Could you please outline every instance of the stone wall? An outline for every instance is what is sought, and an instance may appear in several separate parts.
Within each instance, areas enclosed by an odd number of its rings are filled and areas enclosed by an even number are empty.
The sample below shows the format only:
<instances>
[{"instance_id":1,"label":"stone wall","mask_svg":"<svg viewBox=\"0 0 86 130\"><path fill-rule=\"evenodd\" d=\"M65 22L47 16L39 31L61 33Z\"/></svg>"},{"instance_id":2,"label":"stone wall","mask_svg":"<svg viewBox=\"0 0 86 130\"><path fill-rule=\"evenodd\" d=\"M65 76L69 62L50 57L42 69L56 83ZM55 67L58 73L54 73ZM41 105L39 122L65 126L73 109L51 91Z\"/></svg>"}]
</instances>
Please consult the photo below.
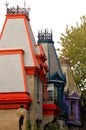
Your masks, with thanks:
<instances>
[{"instance_id":1,"label":"stone wall","mask_svg":"<svg viewBox=\"0 0 86 130\"><path fill-rule=\"evenodd\" d=\"M0 130L19 130L19 118L17 114L17 109L10 109L8 110L0 110ZM24 119L24 123L22 129L22 130L26 130L26 122L25 124L26 120L27 119Z\"/></svg>"},{"instance_id":2,"label":"stone wall","mask_svg":"<svg viewBox=\"0 0 86 130\"><path fill-rule=\"evenodd\" d=\"M42 109L42 102L43 104L42 100L43 102L42 98L43 100L42 95L43 97L42 90L42 84L40 80L36 77L32 75L30 75L29 78L30 83L30 87L32 102L30 108L30 121L32 128L33 126L32 130L34 130L34 127L36 127L36 121L37 119L40 120L40 125L42 128L42 112L43 114ZM40 97L37 97L37 92L39 95L38 96Z\"/></svg>"},{"instance_id":3,"label":"stone wall","mask_svg":"<svg viewBox=\"0 0 86 130\"><path fill-rule=\"evenodd\" d=\"M43 129L44 127L44 126L50 122L54 119L54 115L44 115L43 118Z\"/></svg>"}]
</instances>

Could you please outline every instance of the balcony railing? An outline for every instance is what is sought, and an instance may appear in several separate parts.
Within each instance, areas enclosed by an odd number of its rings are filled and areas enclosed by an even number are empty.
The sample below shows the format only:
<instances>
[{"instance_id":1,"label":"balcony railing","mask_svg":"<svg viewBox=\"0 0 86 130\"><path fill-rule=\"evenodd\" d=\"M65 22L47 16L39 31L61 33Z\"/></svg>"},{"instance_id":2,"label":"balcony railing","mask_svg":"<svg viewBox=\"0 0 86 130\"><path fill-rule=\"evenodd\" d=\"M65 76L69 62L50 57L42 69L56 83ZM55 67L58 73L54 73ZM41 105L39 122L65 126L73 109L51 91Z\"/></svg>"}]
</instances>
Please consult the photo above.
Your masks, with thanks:
<instances>
[{"instance_id":1,"label":"balcony railing","mask_svg":"<svg viewBox=\"0 0 86 130\"><path fill-rule=\"evenodd\" d=\"M29 17L29 13L30 9L29 7L27 8L25 7L21 8L17 5L16 9L15 7L12 7L8 8L8 6L6 6L7 14L24 14L28 17Z\"/></svg>"}]
</instances>

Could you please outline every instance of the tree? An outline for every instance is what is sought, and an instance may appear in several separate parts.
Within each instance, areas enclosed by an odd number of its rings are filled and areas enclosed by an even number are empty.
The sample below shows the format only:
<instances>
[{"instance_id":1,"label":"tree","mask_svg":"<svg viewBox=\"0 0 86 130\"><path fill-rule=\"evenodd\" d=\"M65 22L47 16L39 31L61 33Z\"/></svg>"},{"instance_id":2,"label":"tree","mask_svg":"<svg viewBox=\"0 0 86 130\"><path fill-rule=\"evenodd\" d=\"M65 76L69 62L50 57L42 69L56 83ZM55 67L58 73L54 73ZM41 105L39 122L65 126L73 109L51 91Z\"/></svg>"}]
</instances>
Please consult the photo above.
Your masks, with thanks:
<instances>
[{"instance_id":1,"label":"tree","mask_svg":"<svg viewBox=\"0 0 86 130\"><path fill-rule=\"evenodd\" d=\"M65 34L61 34L60 41L61 42L59 42L62 47L62 50L59 50L59 51L61 55L62 56L70 58L71 68L72 68L75 79L77 86L79 86L81 88L86 87L86 16L83 16L79 19L81 19L81 23L79 26L77 22L75 27L71 26L70 28L67 26L66 25Z\"/></svg>"}]
</instances>

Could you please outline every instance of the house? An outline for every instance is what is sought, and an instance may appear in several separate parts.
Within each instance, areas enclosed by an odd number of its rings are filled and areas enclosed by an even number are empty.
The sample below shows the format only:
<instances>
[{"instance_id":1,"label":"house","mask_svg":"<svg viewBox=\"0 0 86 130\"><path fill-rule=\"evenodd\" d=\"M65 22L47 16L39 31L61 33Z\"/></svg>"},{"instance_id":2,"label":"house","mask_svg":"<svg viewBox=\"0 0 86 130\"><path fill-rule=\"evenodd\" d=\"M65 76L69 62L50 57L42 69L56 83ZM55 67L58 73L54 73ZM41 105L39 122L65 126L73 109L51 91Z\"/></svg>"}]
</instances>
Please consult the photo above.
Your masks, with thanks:
<instances>
[{"instance_id":1,"label":"house","mask_svg":"<svg viewBox=\"0 0 86 130\"><path fill-rule=\"evenodd\" d=\"M5 130L5 129L10 130L16 130L22 127L22 129L26 130L26 122L30 121L31 124L34 130L34 125L35 127L38 120L41 122L43 117L42 111L43 97L42 89L43 91L43 84L45 84L46 80L47 66L45 62L46 58L43 51L41 46L36 46L36 42L30 25L29 14L29 10L25 8L21 8L17 6L17 8L7 8L7 12L6 17L2 31L0 37L0 116L1 114L0 121L0 129ZM25 110L26 108L26 116L22 118L19 117L24 113L17 113L17 110L21 108L22 110L24 106ZM24 119L23 123L25 123L23 125L18 123L23 121L24 118ZM23 105L23 107L19 106Z\"/></svg>"},{"instance_id":2,"label":"house","mask_svg":"<svg viewBox=\"0 0 86 130\"><path fill-rule=\"evenodd\" d=\"M68 120L69 112L69 106L65 101L67 100L68 103L70 103L72 99L73 103L77 100L77 104L79 100L75 97L79 98L76 92L74 93L70 92L68 97L64 96L64 88L66 84L66 77L62 70L59 60L59 59L56 53L52 36L52 31L50 32L47 30L42 31L38 32L38 42L36 43L30 24L29 13L29 9L27 8L20 8L18 5L16 8L12 7L8 8L7 6L7 12L6 17L2 31L0 35L0 116L0 129L3 130L26 130L30 129L30 127L34 130L34 128L39 128L46 130L47 126L48 126L49 122L54 123L54 122L59 123L61 129L62 129L66 126L65 121L67 120L67 124L70 124L70 120Z\"/></svg>"},{"instance_id":3,"label":"house","mask_svg":"<svg viewBox=\"0 0 86 130\"><path fill-rule=\"evenodd\" d=\"M68 107L69 109L68 118L66 122L69 128L75 130L75 129L79 129L80 125L81 127L81 123L80 108L81 96L81 92L77 86L76 85L72 71L70 65L70 60L68 58L60 57L60 61L62 68L63 71L66 75L66 84L64 90L64 101Z\"/></svg>"}]
</instances>

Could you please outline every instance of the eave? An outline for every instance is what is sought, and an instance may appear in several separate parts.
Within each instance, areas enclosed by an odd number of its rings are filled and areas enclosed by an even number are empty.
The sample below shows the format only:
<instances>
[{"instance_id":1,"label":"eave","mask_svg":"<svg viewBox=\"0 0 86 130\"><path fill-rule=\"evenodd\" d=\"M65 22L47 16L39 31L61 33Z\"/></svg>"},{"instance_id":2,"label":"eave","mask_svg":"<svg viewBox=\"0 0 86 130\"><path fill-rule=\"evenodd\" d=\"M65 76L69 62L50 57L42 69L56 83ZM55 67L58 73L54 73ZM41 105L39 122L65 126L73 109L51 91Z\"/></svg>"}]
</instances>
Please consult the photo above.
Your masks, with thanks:
<instances>
[{"instance_id":1,"label":"eave","mask_svg":"<svg viewBox=\"0 0 86 130\"><path fill-rule=\"evenodd\" d=\"M21 104L23 104L25 108L29 108L32 101L32 99L30 95L28 94L30 93L22 92L18 92L12 93L14 92L11 92L7 93L0 93L0 109L15 109L19 108Z\"/></svg>"}]
</instances>

